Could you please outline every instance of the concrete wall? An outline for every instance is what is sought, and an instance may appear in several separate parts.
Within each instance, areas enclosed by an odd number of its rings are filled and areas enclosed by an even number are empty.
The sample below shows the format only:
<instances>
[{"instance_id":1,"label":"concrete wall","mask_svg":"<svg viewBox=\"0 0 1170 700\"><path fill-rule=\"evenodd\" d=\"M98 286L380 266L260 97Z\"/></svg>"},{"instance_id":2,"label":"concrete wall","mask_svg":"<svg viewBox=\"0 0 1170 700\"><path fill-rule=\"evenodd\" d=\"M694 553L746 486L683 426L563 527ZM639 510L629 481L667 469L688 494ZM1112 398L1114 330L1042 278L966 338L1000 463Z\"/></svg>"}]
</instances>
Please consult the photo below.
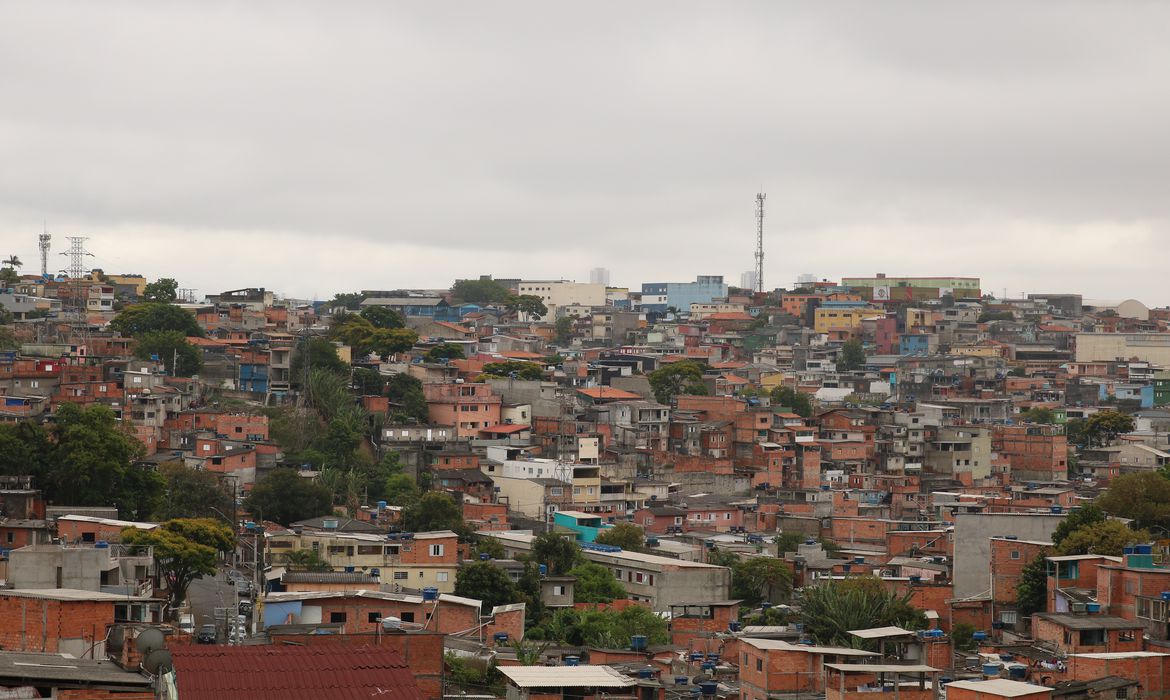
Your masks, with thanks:
<instances>
[{"instance_id":1,"label":"concrete wall","mask_svg":"<svg viewBox=\"0 0 1170 700\"><path fill-rule=\"evenodd\" d=\"M955 518L954 547L955 551L954 574L954 594L956 598L965 598L987 593L991 590L991 548L990 537L1015 535L1021 540L1050 541L1052 534L1065 515L1044 513L1030 514L1000 513L958 513Z\"/></svg>"},{"instance_id":2,"label":"concrete wall","mask_svg":"<svg viewBox=\"0 0 1170 700\"><path fill-rule=\"evenodd\" d=\"M93 591L100 590L100 572L108 567L108 550L93 548L48 548L38 547L15 550L10 553L9 583L16 589L68 588ZM57 579L57 567L61 567L61 580Z\"/></svg>"}]
</instances>

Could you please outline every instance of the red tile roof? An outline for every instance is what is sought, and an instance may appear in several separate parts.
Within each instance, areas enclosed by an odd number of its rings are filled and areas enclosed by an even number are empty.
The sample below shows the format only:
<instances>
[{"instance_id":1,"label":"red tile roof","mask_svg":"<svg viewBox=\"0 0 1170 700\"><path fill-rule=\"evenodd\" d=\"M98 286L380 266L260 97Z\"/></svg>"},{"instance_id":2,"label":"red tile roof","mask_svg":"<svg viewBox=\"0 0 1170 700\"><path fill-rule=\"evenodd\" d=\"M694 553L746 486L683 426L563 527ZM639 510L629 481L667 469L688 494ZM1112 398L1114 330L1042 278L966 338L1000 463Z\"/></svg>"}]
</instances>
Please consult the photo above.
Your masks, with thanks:
<instances>
[{"instance_id":1,"label":"red tile roof","mask_svg":"<svg viewBox=\"0 0 1170 700\"><path fill-rule=\"evenodd\" d=\"M480 429L480 432L499 434L506 434L515 433L531 429L532 426L516 424L499 424L486 427Z\"/></svg>"},{"instance_id":2,"label":"red tile roof","mask_svg":"<svg viewBox=\"0 0 1170 700\"><path fill-rule=\"evenodd\" d=\"M422 695L409 668L397 650L389 647L311 646L176 646L171 649L177 681L181 685L183 700L224 700L228 698L247 698L254 700L365 700L387 693L396 700L422 700Z\"/></svg>"}]
</instances>

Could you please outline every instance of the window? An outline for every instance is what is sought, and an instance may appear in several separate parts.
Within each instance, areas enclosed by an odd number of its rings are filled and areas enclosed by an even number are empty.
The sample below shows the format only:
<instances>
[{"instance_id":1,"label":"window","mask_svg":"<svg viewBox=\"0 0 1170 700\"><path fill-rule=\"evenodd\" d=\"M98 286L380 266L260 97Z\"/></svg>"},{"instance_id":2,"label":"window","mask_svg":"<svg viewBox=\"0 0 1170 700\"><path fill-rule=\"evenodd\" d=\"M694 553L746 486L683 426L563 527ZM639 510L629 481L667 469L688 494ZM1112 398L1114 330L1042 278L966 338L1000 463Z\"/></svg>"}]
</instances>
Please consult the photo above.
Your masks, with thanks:
<instances>
[{"instance_id":1,"label":"window","mask_svg":"<svg viewBox=\"0 0 1170 700\"><path fill-rule=\"evenodd\" d=\"M566 587L563 585L553 585L553 595L558 596L564 596L566 593Z\"/></svg>"},{"instance_id":2,"label":"window","mask_svg":"<svg viewBox=\"0 0 1170 700\"><path fill-rule=\"evenodd\" d=\"M1016 550L1012 550L1010 554L1010 558L1014 560L1020 559L1021 556L1020 551Z\"/></svg>"},{"instance_id":3,"label":"window","mask_svg":"<svg viewBox=\"0 0 1170 700\"><path fill-rule=\"evenodd\" d=\"M346 612L330 612L330 623L346 623Z\"/></svg>"},{"instance_id":4,"label":"window","mask_svg":"<svg viewBox=\"0 0 1170 700\"><path fill-rule=\"evenodd\" d=\"M394 571L393 574L393 580L406 580L408 577L408 572L402 571Z\"/></svg>"},{"instance_id":5,"label":"window","mask_svg":"<svg viewBox=\"0 0 1170 700\"><path fill-rule=\"evenodd\" d=\"M1118 700L1126 700L1128 697L1128 687L1124 688L1120 688L1116 689L1115 694L1115 698Z\"/></svg>"},{"instance_id":6,"label":"window","mask_svg":"<svg viewBox=\"0 0 1170 700\"><path fill-rule=\"evenodd\" d=\"M414 612L400 612L399 617L403 622L414 622Z\"/></svg>"},{"instance_id":7,"label":"window","mask_svg":"<svg viewBox=\"0 0 1170 700\"><path fill-rule=\"evenodd\" d=\"M733 515L729 512L725 512L727 513L724 513L724 519L727 520L731 520L732 516Z\"/></svg>"},{"instance_id":8,"label":"window","mask_svg":"<svg viewBox=\"0 0 1170 700\"><path fill-rule=\"evenodd\" d=\"M444 552L444 544L434 544L429 546L429 552L430 556L434 557L443 556Z\"/></svg>"},{"instance_id":9,"label":"window","mask_svg":"<svg viewBox=\"0 0 1170 700\"><path fill-rule=\"evenodd\" d=\"M549 491L549 495L558 497L563 495L563 487L550 487Z\"/></svg>"},{"instance_id":10,"label":"window","mask_svg":"<svg viewBox=\"0 0 1170 700\"><path fill-rule=\"evenodd\" d=\"M1130 629L1131 630L1120 630L1118 634L1118 642L1130 642L1135 641L1136 638L1134 630Z\"/></svg>"},{"instance_id":11,"label":"window","mask_svg":"<svg viewBox=\"0 0 1170 700\"><path fill-rule=\"evenodd\" d=\"M756 670L758 671L762 671L763 669L763 662L762 658L757 657L756 660Z\"/></svg>"},{"instance_id":12,"label":"window","mask_svg":"<svg viewBox=\"0 0 1170 700\"><path fill-rule=\"evenodd\" d=\"M6 533L6 540L8 544L12 544L14 541L14 532L10 531Z\"/></svg>"},{"instance_id":13,"label":"window","mask_svg":"<svg viewBox=\"0 0 1170 700\"><path fill-rule=\"evenodd\" d=\"M448 572L436 572L436 582L448 582Z\"/></svg>"},{"instance_id":14,"label":"window","mask_svg":"<svg viewBox=\"0 0 1170 700\"><path fill-rule=\"evenodd\" d=\"M368 622L372 623L376 623L380 621L381 617L378 612L369 612L368 615Z\"/></svg>"}]
</instances>

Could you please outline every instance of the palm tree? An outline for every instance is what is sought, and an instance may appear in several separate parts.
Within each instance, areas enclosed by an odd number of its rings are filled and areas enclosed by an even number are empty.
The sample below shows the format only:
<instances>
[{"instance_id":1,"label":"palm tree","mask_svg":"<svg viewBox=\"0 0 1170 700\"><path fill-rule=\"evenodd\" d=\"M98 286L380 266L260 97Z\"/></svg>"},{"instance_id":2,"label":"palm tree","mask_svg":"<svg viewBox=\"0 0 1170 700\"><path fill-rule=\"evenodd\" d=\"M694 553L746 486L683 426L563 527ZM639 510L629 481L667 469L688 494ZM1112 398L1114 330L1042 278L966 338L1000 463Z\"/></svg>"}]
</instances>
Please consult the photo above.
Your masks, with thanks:
<instances>
[{"instance_id":1,"label":"palm tree","mask_svg":"<svg viewBox=\"0 0 1170 700\"><path fill-rule=\"evenodd\" d=\"M15 255L11 255L3 264L8 268L15 269L23 266L23 262Z\"/></svg>"}]
</instances>

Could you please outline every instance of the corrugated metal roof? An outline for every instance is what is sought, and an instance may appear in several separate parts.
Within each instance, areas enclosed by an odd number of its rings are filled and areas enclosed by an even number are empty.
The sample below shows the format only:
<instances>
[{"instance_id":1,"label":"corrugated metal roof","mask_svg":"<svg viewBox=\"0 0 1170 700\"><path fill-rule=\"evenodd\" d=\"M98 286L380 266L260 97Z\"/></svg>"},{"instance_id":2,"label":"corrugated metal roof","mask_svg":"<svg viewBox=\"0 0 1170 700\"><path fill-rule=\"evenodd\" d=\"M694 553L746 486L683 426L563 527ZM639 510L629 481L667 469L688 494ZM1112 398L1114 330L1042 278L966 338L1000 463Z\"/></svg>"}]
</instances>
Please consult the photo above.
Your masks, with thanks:
<instances>
[{"instance_id":1,"label":"corrugated metal roof","mask_svg":"<svg viewBox=\"0 0 1170 700\"><path fill-rule=\"evenodd\" d=\"M176 678L184 700L221 700L238 697L253 700L296 700L300 698L319 700L365 700L385 693L398 700L422 700L422 695L409 668L398 651L388 647L315 646L267 646L177 646L172 649Z\"/></svg>"},{"instance_id":2,"label":"corrugated metal roof","mask_svg":"<svg viewBox=\"0 0 1170 700\"><path fill-rule=\"evenodd\" d=\"M888 626L886 627L861 629L859 630L849 630L848 633L862 639L875 639L891 637L913 636L915 632L894 626Z\"/></svg>"},{"instance_id":3,"label":"corrugated metal roof","mask_svg":"<svg viewBox=\"0 0 1170 700\"><path fill-rule=\"evenodd\" d=\"M1051 693L1051 688L1005 679L995 679L977 681L958 681L947 684L947 688L956 688L973 691L982 694L997 695L1003 697L1015 697L1040 693Z\"/></svg>"},{"instance_id":4,"label":"corrugated metal roof","mask_svg":"<svg viewBox=\"0 0 1170 700\"><path fill-rule=\"evenodd\" d=\"M368 574L357 572L286 572L281 580L285 583L369 583L377 585L378 578Z\"/></svg>"},{"instance_id":5,"label":"corrugated metal roof","mask_svg":"<svg viewBox=\"0 0 1170 700\"><path fill-rule=\"evenodd\" d=\"M636 685L636 680L620 673L609 666L585 665L579 666L540 667L534 666L499 667L499 671L520 688L579 687L628 687Z\"/></svg>"},{"instance_id":6,"label":"corrugated metal roof","mask_svg":"<svg viewBox=\"0 0 1170 700\"><path fill-rule=\"evenodd\" d=\"M828 655L853 656L879 656L879 653L844 647L830 647L792 644L781 640L750 638L745 637L739 640L761 650L772 650L798 652Z\"/></svg>"}]
</instances>

